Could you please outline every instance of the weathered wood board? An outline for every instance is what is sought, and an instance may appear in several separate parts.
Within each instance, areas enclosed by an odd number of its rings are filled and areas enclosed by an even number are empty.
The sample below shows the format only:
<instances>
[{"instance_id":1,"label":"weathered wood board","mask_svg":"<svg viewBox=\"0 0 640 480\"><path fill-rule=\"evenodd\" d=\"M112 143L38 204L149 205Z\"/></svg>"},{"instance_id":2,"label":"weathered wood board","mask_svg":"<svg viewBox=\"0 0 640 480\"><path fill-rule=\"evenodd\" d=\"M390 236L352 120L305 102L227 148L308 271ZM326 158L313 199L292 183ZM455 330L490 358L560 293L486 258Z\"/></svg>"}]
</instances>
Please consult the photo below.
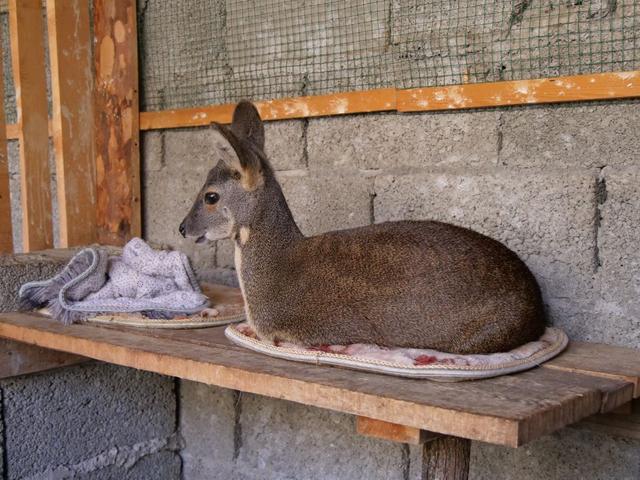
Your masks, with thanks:
<instances>
[{"instance_id":1,"label":"weathered wood board","mask_svg":"<svg viewBox=\"0 0 640 480\"><path fill-rule=\"evenodd\" d=\"M17 128L20 156L21 199L23 242L23 248L26 252L46 249L53 247L52 208L51 197L51 174L48 161L48 150L49 142L47 93L45 71L45 53L43 35L44 30L43 11L40 0L9 0L11 40L11 51L16 98L17 116Z\"/></svg>"},{"instance_id":2,"label":"weathered wood board","mask_svg":"<svg viewBox=\"0 0 640 480\"><path fill-rule=\"evenodd\" d=\"M439 433L504 445L517 446L599 412L609 411L631 400L634 385L626 381L542 368L514 375L473 382L443 383L398 378L331 367L310 365L271 358L232 345L224 336L223 327L189 331L138 330L129 328L103 327L85 324L65 326L35 314L0 314L0 337L6 338L117 364L223 387L279 398Z\"/></svg>"},{"instance_id":3,"label":"weathered wood board","mask_svg":"<svg viewBox=\"0 0 640 480\"><path fill-rule=\"evenodd\" d=\"M634 385L634 398L640 397L640 350L603 344L579 342L571 342L566 351L560 356L544 364L544 368L551 368L565 371L595 375L628 381Z\"/></svg>"},{"instance_id":4,"label":"weathered wood board","mask_svg":"<svg viewBox=\"0 0 640 480\"><path fill-rule=\"evenodd\" d=\"M52 132L56 163L56 172L60 242L61 248L90 244L96 242L96 202L95 163L93 159L93 132L91 127L93 120L93 81L91 55L89 6L87 0L47 0L47 11L52 97Z\"/></svg>"},{"instance_id":5,"label":"weathered wood board","mask_svg":"<svg viewBox=\"0 0 640 480\"><path fill-rule=\"evenodd\" d=\"M96 75L94 113L95 151L97 191L97 214L98 242L111 245L124 245L130 238L141 235L141 203L140 180L138 80L136 9L136 0L94 0L94 63Z\"/></svg>"}]
</instances>

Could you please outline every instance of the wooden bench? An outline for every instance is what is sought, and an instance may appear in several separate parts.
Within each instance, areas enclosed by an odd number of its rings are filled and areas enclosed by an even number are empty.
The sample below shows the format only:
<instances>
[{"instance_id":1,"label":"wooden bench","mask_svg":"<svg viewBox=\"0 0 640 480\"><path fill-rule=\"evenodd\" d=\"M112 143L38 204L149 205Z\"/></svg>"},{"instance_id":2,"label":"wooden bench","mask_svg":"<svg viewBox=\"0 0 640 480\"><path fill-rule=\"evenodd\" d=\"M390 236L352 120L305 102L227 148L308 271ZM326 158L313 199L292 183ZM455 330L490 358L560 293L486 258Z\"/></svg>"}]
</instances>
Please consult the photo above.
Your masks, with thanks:
<instances>
[{"instance_id":1,"label":"wooden bench","mask_svg":"<svg viewBox=\"0 0 640 480\"><path fill-rule=\"evenodd\" d=\"M216 386L278 398L356 415L358 433L390 440L423 445L423 478L467 478L470 439L512 447L517 447L549 433L597 414L618 412L599 417L596 426L611 424L624 430L624 413L628 413L632 400L640 396L640 352L633 349L586 343L572 343L562 355L538 368L518 374L471 382L447 383L405 379L326 366L317 366L271 358L233 345L224 336L224 327L190 330L156 330L82 324L66 326L35 313L0 313L0 337L57 351ZM219 287L209 292L215 301L237 296L237 290ZM74 356L68 363L78 361Z\"/></svg>"}]
</instances>

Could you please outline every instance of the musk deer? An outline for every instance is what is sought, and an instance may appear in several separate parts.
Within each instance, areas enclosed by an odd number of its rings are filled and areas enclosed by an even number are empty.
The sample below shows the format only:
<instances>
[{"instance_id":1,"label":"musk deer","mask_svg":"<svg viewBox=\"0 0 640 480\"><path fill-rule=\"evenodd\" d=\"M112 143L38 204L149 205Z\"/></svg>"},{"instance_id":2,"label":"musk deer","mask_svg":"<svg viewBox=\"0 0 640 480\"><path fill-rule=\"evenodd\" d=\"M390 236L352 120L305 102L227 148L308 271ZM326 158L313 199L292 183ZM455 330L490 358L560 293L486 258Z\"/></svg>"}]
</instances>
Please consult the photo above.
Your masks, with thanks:
<instances>
[{"instance_id":1,"label":"musk deer","mask_svg":"<svg viewBox=\"0 0 640 480\"><path fill-rule=\"evenodd\" d=\"M297 226L272 168L264 153L264 127L257 111L251 103L244 101L236 107L230 127L215 125L215 147L211 155L213 165L190 211L179 227L181 234L199 242L230 238L235 242L235 265L245 303L246 318L261 338L284 340L306 345L368 343L384 346L427 348L456 353L487 353L508 350L542 336L545 325L540 289L533 275L516 254L497 241L471 230L435 221L406 221L390 222L305 237Z\"/></svg>"}]
</instances>

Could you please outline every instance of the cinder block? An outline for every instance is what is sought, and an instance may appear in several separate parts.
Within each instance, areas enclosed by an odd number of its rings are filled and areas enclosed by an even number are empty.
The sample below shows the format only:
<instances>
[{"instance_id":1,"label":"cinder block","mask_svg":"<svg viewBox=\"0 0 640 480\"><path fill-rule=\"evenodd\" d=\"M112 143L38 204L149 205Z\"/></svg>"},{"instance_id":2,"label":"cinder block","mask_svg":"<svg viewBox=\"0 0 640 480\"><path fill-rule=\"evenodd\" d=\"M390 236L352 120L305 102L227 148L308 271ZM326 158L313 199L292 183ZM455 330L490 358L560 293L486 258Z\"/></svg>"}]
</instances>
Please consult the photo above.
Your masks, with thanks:
<instances>
[{"instance_id":1,"label":"cinder block","mask_svg":"<svg viewBox=\"0 0 640 480\"><path fill-rule=\"evenodd\" d=\"M600 433L595 433L566 428L517 449L495 446L478 442L472 442L470 470L470 480L500 480L504 479L535 480L580 479L622 479L629 480L636 479L638 475L638 456L640 452L640 441L610 436Z\"/></svg>"},{"instance_id":2,"label":"cinder block","mask_svg":"<svg viewBox=\"0 0 640 480\"><path fill-rule=\"evenodd\" d=\"M76 475L71 478L83 480L112 480L116 479L137 480L181 480L181 460L179 454L173 451L161 451L156 453L142 457L132 466L128 467L119 465L114 465L96 470L85 474Z\"/></svg>"},{"instance_id":3,"label":"cinder block","mask_svg":"<svg viewBox=\"0 0 640 480\"><path fill-rule=\"evenodd\" d=\"M372 182L365 174L352 169L331 169L330 171L320 170L305 170L286 172L282 172L278 177L287 201L295 219L302 232L308 235L312 235L332 230L349 228L370 224Z\"/></svg>"},{"instance_id":4,"label":"cinder block","mask_svg":"<svg viewBox=\"0 0 640 480\"><path fill-rule=\"evenodd\" d=\"M41 280L52 277L60 271L73 254L73 250L58 250L26 254L8 255L0 255L0 312L16 311L18 307L18 292L21 285L30 281Z\"/></svg>"},{"instance_id":5,"label":"cinder block","mask_svg":"<svg viewBox=\"0 0 640 480\"><path fill-rule=\"evenodd\" d=\"M161 162L162 168L156 171L148 171L144 176L143 192L144 198L144 235L147 240L177 248L188 254L197 268L210 268L215 266L215 247L209 244L197 245L190 239L186 240L181 237L178 231L179 224L187 214L204 183L208 172L215 164L212 129L206 128L180 130L168 130L164 132L164 158Z\"/></svg>"},{"instance_id":6,"label":"cinder block","mask_svg":"<svg viewBox=\"0 0 640 480\"><path fill-rule=\"evenodd\" d=\"M6 448L6 474L9 479L24 478L44 471L53 466L74 465L108 450L154 439L164 440L173 434L175 426L175 399L172 378L104 364L84 364L41 374L4 380L0 384L4 397L3 401Z\"/></svg>"},{"instance_id":7,"label":"cinder block","mask_svg":"<svg viewBox=\"0 0 640 480\"><path fill-rule=\"evenodd\" d=\"M618 103L578 104L514 108L503 111L501 131L503 138L500 159L501 164L511 167L560 168L585 168L602 167L606 165L637 165L640 148L640 130L637 123L637 113L640 103L632 100Z\"/></svg>"},{"instance_id":8,"label":"cinder block","mask_svg":"<svg viewBox=\"0 0 640 480\"><path fill-rule=\"evenodd\" d=\"M5 447L4 443L5 439L4 426L4 420L2 411L0 409L0 478L6 478L4 461L5 457ZM0 387L0 406L4 402L2 389Z\"/></svg>"},{"instance_id":9,"label":"cinder block","mask_svg":"<svg viewBox=\"0 0 640 480\"><path fill-rule=\"evenodd\" d=\"M429 174L376 177L374 209L376 222L405 219L430 219L448 222L471 228L501 241L521 256L537 277L549 308L550 317L555 324L567 329L572 338L585 338L583 314L589 311L592 297L595 247L594 230L596 177L591 172L550 172L523 175L519 172L494 171L482 174Z\"/></svg>"},{"instance_id":10,"label":"cinder block","mask_svg":"<svg viewBox=\"0 0 640 480\"><path fill-rule=\"evenodd\" d=\"M278 173L278 179L295 220L303 233L307 235L313 235L323 232L360 226L370 223L372 180L365 174L353 169L341 169L328 172L313 170L302 170L282 171ZM234 246L231 240L217 241L217 267L234 268Z\"/></svg>"},{"instance_id":11,"label":"cinder block","mask_svg":"<svg viewBox=\"0 0 640 480\"><path fill-rule=\"evenodd\" d=\"M275 121L265 122L265 152L274 169L279 170L288 170L304 168L305 164L304 156L305 132L304 120L291 120L289 121Z\"/></svg>"},{"instance_id":12,"label":"cinder block","mask_svg":"<svg viewBox=\"0 0 640 480\"><path fill-rule=\"evenodd\" d=\"M406 467L406 456L402 453L403 447L395 443L375 440L355 434L354 418L347 415L280 400L247 394L241 394L241 441L236 469L240 479L264 480L288 478L305 479L319 478L334 479L402 479Z\"/></svg>"},{"instance_id":13,"label":"cinder block","mask_svg":"<svg viewBox=\"0 0 640 480\"><path fill-rule=\"evenodd\" d=\"M184 478L191 480L208 480L212 478L232 478L231 473L233 469L239 446L237 437L240 433L238 424L240 411L237 392L188 381L180 381L180 429L183 440L183 447L181 451Z\"/></svg>"},{"instance_id":14,"label":"cinder block","mask_svg":"<svg viewBox=\"0 0 640 480\"><path fill-rule=\"evenodd\" d=\"M640 238L640 171L636 168L619 169L615 167L607 167L602 171L600 206L601 219L598 230L598 273L600 294L595 305L595 315L601 319L600 328L591 335L595 341L620 344L636 348L640 348L640 254L638 242Z\"/></svg>"},{"instance_id":15,"label":"cinder block","mask_svg":"<svg viewBox=\"0 0 640 480\"><path fill-rule=\"evenodd\" d=\"M153 130L149 131L140 131L141 151L141 156L142 170L146 173L159 171L163 168L164 158L164 131Z\"/></svg>"},{"instance_id":16,"label":"cinder block","mask_svg":"<svg viewBox=\"0 0 640 480\"><path fill-rule=\"evenodd\" d=\"M493 165L497 162L498 140L498 113L494 111L471 112L448 112L413 114L390 114L358 115L310 120L308 134L308 149L309 165L316 168L355 167L363 169L386 169L400 167L419 167L424 169L448 167L472 168Z\"/></svg>"}]
</instances>

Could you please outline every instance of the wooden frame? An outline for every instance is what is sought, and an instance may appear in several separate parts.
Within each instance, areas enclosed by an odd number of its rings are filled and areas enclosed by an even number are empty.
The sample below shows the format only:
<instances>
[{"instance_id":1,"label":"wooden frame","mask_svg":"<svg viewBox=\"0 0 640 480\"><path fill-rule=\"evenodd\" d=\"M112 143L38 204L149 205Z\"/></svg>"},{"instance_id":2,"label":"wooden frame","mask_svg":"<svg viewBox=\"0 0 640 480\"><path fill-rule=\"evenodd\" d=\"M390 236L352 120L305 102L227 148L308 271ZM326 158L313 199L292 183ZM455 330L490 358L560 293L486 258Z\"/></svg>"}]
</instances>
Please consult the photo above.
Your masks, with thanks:
<instances>
[{"instance_id":1,"label":"wooden frame","mask_svg":"<svg viewBox=\"0 0 640 480\"><path fill-rule=\"evenodd\" d=\"M11 48L18 120L17 125L17 137L20 144L21 200L22 212L23 248L25 252L53 248L52 206L51 199L51 175L48 162L48 112L45 70L45 52L43 38L44 29L41 0L10 0L9 6L11 37Z\"/></svg>"},{"instance_id":2,"label":"wooden frame","mask_svg":"<svg viewBox=\"0 0 640 480\"><path fill-rule=\"evenodd\" d=\"M390 111L407 112L452 110L524 105L636 98L640 97L640 71L630 71L580 75L530 80L508 81L408 89L380 89L324 95L287 98L255 102L265 121ZM235 104L217 105L139 113L139 130L167 129L202 126L214 123L230 123ZM7 139L17 138L18 131L16 125L6 125Z\"/></svg>"},{"instance_id":3,"label":"wooden frame","mask_svg":"<svg viewBox=\"0 0 640 480\"><path fill-rule=\"evenodd\" d=\"M60 230L60 246L64 248L94 243L96 239L96 206L95 165L93 159L93 136L91 126L93 118L93 77L91 69L89 6L87 0L47 0L47 11L52 94L52 114L51 128L55 152L57 189Z\"/></svg>"},{"instance_id":4,"label":"wooden frame","mask_svg":"<svg viewBox=\"0 0 640 480\"><path fill-rule=\"evenodd\" d=\"M534 104L556 103L640 97L640 71L630 71L559 77L553 78L420 88L403 90L393 88L279 99L255 102L264 120L277 120L387 111L408 112L450 110ZM214 123L230 123L234 104L220 105L140 113L140 130L147 130L200 126Z\"/></svg>"}]
</instances>

